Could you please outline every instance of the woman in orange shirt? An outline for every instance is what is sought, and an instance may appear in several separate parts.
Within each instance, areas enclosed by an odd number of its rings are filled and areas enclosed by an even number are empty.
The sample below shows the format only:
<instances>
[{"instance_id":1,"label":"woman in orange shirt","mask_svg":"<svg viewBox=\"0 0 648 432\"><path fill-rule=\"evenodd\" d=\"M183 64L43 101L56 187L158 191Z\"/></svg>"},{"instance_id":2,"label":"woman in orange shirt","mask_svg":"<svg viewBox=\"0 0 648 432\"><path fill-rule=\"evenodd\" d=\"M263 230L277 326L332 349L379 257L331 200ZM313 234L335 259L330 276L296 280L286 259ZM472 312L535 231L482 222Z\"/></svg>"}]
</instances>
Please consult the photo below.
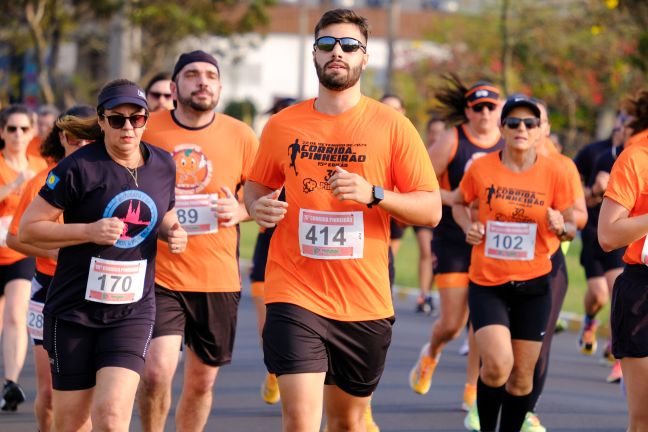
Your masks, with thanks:
<instances>
[{"instance_id":1,"label":"woman in orange shirt","mask_svg":"<svg viewBox=\"0 0 648 432\"><path fill-rule=\"evenodd\" d=\"M648 90L642 90L636 98L627 101L627 112L632 118L628 126L634 133L633 145L619 156L612 169L600 211L598 229L599 242L604 252L627 246L623 259L626 265L614 283L611 308L612 354L620 360L626 386L629 417L628 432L648 431L648 412L645 408L648 397L648 347L648 255L648 241L646 236L648 229L648 134Z\"/></svg>"},{"instance_id":2,"label":"woman in orange shirt","mask_svg":"<svg viewBox=\"0 0 648 432\"><path fill-rule=\"evenodd\" d=\"M482 363L477 390L477 405L482 431L494 431L501 408L500 432L519 431L529 407L534 367L538 359L551 307L549 283L551 245L556 238L571 239L576 234L572 206L574 201L571 190L559 167L548 158L536 153L536 143L542 136L540 125L540 111L536 103L525 96L515 96L508 99L501 113L501 131L505 141L504 149L487 155L473 162L460 184L453 215L466 234L466 241L473 246L469 271L469 303L472 323ZM477 204L478 210L477 220L471 220L470 206Z\"/></svg>"},{"instance_id":3,"label":"woman in orange shirt","mask_svg":"<svg viewBox=\"0 0 648 432\"><path fill-rule=\"evenodd\" d=\"M12 105L3 112L1 123L2 130L0 135L6 144L0 153L0 295L4 290L5 302L3 322L2 349L5 381L0 404L3 411L15 411L18 405L25 400L25 396L17 381L25 361L27 346L26 320L30 291L31 279L34 272L34 259L14 251L5 246L7 231L26 181L46 167L44 160L27 154L27 148L34 134L34 118L31 111L23 105Z\"/></svg>"}]
</instances>

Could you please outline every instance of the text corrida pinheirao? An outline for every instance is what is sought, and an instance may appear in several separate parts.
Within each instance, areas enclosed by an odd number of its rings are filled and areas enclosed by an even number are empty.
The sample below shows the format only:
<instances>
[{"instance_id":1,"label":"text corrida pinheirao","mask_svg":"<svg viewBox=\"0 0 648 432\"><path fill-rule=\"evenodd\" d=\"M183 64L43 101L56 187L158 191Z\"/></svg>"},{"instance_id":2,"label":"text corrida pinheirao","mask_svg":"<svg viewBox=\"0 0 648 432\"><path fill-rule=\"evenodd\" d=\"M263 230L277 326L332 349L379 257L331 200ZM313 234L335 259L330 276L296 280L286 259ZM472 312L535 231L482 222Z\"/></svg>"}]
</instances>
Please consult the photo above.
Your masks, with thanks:
<instances>
[{"instance_id":1,"label":"text corrida pinheirao","mask_svg":"<svg viewBox=\"0 0 648 432\"><path fill-rule=\"evenodd\" d=\"M359 149L365 150L367 146L363 144L340 143L336 144L304 141L300 144L300 159L306 159L328 163L342 164L347 163L364 163L367 157L366 154L359 154Z\"/></svg>"},{"instance_id":2,"label":"text corrida pinheirao","mask_svg":"<svg viewBox=\"0 0 648 432\"><path fill-rule=\"evenodd\" d=\"M495 194L495 198L500 199L520 205L535 206L543 206L545 198L543 193L537 192L503 186L496 186Z\"/></svg>"}]
</instances>

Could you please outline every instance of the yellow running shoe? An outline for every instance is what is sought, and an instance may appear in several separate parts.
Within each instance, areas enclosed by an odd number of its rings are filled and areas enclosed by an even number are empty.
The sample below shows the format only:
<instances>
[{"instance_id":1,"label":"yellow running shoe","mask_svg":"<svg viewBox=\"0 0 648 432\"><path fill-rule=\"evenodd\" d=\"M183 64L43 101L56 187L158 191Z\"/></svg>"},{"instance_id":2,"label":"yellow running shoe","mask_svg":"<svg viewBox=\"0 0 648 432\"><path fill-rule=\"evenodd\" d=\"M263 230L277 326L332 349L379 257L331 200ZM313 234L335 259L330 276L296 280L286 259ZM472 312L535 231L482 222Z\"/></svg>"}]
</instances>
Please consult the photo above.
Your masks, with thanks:
<instances>
[{"instance_id":1,"label":"yellow running shoe","mask_svg":"<svg viewBox=\"0 0 648 432\"><path fill-rule=\"evenodd\" d=\"M477 395L477 389L475 385L465 384L463 396L463 401L461 406L462 410L468 412L475 403Z\"/></svg>"},{"instance_id":2,"label":"yellow running shoe","mask_svg":"<svg viewBox=\"0 0 648 432\"><path fill-rule=\"evenodd\" d=\"M539 419L537 415L532 412L527 412L526 416L521 429L520 428L520 432L546 432L546 428L542 426Z\"/></svg>"},{"instance_id":3,"label":"yellow running shoe","mask_svg":"<svg viewBox=\"0 0 648 432\"><path fill-rule=\"evenodd\" d=\"M437 366L438 360L432 358L429 354L430 343L426 343L421 350L418 360L410 372L409 380L410 388L416 393L423 395L430 391L430 385L432 385L432 375L434 375L434 370Z\"/></svg>"},{"instance_id":4,"label":"yellow running shoe","mask_svg":"<svg viewBox=\"0 0 648 432\"><path fill-rule=\"evenodd\" d=\"M276 404L280 399L280 393L277 379L276 374L268 373L265 378L262 384L261 389L261 396L265 403L270 404Z\"/></svg>"},{"instance_id":5,"label":"yellow running shoe","mask_svg":"<svg viewBox=\"0 0 648 432\"><path fill-rule=\"evenodd\" d=\"M363 416L364 417L365 425L366 432L380 432L380 430L378 426L374 421L372 415L372 411L371 404L369 404L366 409Z\"/></svg>"},{"instance_id":6,"label":"yellow running shoe","mask_svg":"<svg viewBox=\"0 0 648 432\"><path fill-rule=\"evenodd\" d=\"M480 425L479 416L476 402L472 406L466 415L464 419L464 426L468 431L479 432L481 428Z\"/></svg>"},{"instance_id":7,"label":"yellow running shoe","mask_svg":"<svg viewBox=\"0 0 648 432\"><path fill-rule=\"evenodd\" d=\"M598 323L596 320L592 320L592 321L585 325L584 325L579 342L581 354L593 356L597 349L597 343L596 332L598 328Z\"/></svg>"}]
</instances>

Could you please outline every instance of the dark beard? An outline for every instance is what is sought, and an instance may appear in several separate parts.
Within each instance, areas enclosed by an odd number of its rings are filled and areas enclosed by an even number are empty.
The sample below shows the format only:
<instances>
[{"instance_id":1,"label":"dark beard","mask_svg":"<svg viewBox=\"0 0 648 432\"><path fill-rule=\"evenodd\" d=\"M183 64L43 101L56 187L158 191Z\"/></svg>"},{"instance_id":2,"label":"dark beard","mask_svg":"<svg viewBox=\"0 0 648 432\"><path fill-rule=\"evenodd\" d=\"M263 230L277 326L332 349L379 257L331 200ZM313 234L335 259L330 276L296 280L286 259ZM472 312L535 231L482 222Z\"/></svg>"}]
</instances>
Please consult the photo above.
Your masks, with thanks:
<instances>
[{"instance_id":1,"label":"dark beard","mask_svg":"<svg viewBox=\"0 0 648 432\"><path fill-rule=\"evenodd\" d=\"M339 76L327 75L323 72L330 62L327 62L322 68L314 59L314 63L319 81L327 89L334 91L343 91L355 85L360 78L362 71L360 64L355 68L350 68L347 77Z\"/></svg>"},{"instance_id":2,"label":"dark beard","mask_svg":"<svg viewBox=\"0 0 648 432\"><path fill-rule=\"evenodd\" d=\"M191 96L187 97L183 96L179 91L177 96L179 104L190 107L192 109L199 112L204 112L213 111L217 104L219 100L212 98L211 102L204 102L200 103L193 100Z\"/></svg>"}]
</instances>

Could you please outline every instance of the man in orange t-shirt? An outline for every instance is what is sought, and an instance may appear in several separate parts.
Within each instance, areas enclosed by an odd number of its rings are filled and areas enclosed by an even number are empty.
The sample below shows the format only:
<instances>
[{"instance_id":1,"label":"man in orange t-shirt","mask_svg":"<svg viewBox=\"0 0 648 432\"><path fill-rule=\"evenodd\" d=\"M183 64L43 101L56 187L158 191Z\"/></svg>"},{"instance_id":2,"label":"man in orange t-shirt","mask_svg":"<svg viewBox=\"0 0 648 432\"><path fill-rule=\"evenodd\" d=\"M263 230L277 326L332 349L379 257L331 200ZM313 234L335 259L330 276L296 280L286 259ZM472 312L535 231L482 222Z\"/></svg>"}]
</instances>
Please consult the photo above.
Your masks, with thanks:
<instances>
[{"instance_id":1,"label":"man in orange t-shirt","mask_svg":"<svg viewBox=\"0 0 648 432\"><path fill-rule=\"evenodd\" d=\"M645 384L648 380L648 283L648 241L646 236L648 223L648 119L644 114L648 108L648 90L643 90L634 98L627 101L627 112L632 118L628 126L635 135L632 146L623 151L613 166L600 211L598 230L598 239L603 250L608 251L627 246L623 259L626 265L614 283L611 308L612 354L620 360L627 392L627 401L629 417L628 431L648 431L648 412L645 408L648 397L648 388Z\"/></svg>"},{"instance_id":2,"label":"man in orange t-shirt","mask_svg":"<svg viewBox=\"0 0 648 432\"><path fill-rule=\"evenodd\" d=\"M419 135L409 120L392 109L361 94L359 78L367 63L367 21L350 10L336 9L325 13L316 26L313 59L320 83L318 97L289 107L271 118L264 129L258 154L245 189L244 199L251 215L262 227L277 227L270 246L265 280L267 315L263 336L265 362L269 372L277 373L281 394L284 430L318 430L325 403L329 430L364 430L362 416L382 374L394 316L388 274L389 215L410 224L435 226L440 218L440 200L437 181ZM284 184L287 202L277 200L278 190Z\"/></svg>"},{"instance_id":3,"label":"man in orange t-shirt","mask_svg":"<svg viewBox=\"0 0 648 432\"><path fill-rule=\"evenodd\" d=\"M216 58L202 51L181 54L173 72L172 91L177 102L176 110L156 112L151 115L143 139L170 152L176 163L176 210L179 222L191 237L186 251L181 255L173 255L160 246L156 262L156 322L142 380L139 402L143 429L149 431L163 431L170 404L171 384L177 365L179 351L183 335L187 346L183 390L176 411L176 429L181 430L203 430L211 409L212 389L220 366L231 363L241 285L238 263L238 223L250 217L235 196L246 179L258 146L257 138L247 125L231 117L213 111L218 101L221 88L220 75Z\"/></svg>"}]
</instances>

